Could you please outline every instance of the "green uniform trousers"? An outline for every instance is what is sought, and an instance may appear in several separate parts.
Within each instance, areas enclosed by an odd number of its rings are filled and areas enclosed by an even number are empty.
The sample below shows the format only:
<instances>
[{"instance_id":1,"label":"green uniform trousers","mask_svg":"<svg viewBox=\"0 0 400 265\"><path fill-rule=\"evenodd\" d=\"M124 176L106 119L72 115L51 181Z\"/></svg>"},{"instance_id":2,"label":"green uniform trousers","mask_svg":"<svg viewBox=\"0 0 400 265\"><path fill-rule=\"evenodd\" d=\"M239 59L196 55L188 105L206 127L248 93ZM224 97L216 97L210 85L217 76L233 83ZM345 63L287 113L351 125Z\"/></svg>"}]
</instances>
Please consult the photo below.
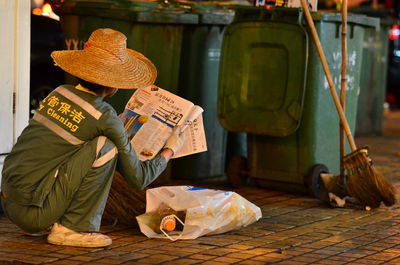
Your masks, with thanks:
<instances>
[{"instance_id":1,"label":"green uniform trousers","mask_svg":"<svg viewBox=\"0 0 400 265\"><path fill-rule=\"evenodd\" d=\"M86 143L83 147L61 166L56 174L48 177L55 177L56 181L44 202L43 207L22 205L11 201L3 200L3 205L4 211L9 219L23 230L31 233L35 233L46 229L56 222L78 232L95 232L99 231L102 217L111 185L117 162L117 155L115 154L100 166L94 168L94 163L115 148L114 144L104 137L98 137L93 140Z\"/></svg>"}]
</instances>

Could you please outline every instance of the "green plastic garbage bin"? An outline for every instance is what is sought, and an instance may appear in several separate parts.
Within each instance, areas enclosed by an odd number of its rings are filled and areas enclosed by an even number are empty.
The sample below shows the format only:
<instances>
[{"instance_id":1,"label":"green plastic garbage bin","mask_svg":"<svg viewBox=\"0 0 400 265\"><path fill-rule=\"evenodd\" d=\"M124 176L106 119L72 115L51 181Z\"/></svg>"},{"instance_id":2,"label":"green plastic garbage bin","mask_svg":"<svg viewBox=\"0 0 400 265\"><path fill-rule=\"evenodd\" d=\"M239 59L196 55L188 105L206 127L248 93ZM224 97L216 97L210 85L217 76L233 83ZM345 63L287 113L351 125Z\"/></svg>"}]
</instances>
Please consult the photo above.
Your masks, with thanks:
<instances>
[{"instance_id":1,"label":"green plastic garbage bin","mask_svg":"<svg viewBox=\"0 0 400 265\"><path fill-rule=\"evenodd\" d=\"M195 25L186 25L183 31L182 43L181 66L179 78L178 94L203 107L203 119L207 141L208 151L181 158L173 161L172 166L173 177L181 179L200 179L218 176L222 176L225 172L225 159L226 137L227 132L222 128L218 121L216 113L218 80L218 74L220 58L220 53L224 28L228 24L233 20L233 14L232 10L226 9L221 9L214 5L205 6L200 3L191 3L191 12L195 13L199 15L199 23Z\"/></svg>"},{"instance_id":2,"label":"green plastic garbage bin","mask_svg":"<svg viewBox=\"0 0 400 265\"><path fill-rule=\"evenodd\" d=\"M389 10L379 10L363 7L351 11L353 12L379 18L380 20L380 27L378 30L374 28L368 28L365 33L365 38L363 42L363 49L361 77L361 89L359 98L355 132L356 136L369 135L381 135L383 131L384 111L384 106L387 82L388 61L389 39L389 33L391 26L395 23L394 19L389 17Z\"/></svg>"},{"instance_id":3,"label":"green plastic garbage bin","mask_svg":"<svg viewBox=\"0 0 400 265\"><path fill-rule=\"evenodd\" d=\"M189 13L188 14L187 9L171 5L168 1L163 2L159 1L106 0L65 0L57 11L61 18L61 24L64 34L67 49L79 49L83 47L84 43L95 29L103 27L110 27L123 33L128 37L127 46L142 53L152 61L157 68L158 74L156 81L156 85L177 94L180 62L182 35L185 24L198 24L198 15ZM119 90L116 95L107 100L116 110L119 114L122 112L126 104L133 92L132 90ZM158 179L160 183L168 182L171 178L171 167L170 165Z\"/></svg>"},{"instance_id":4,"label":"green plastic garbage bin","mask_svg":"<svg viewBox=\"0 0 400 265\"><path fill-rule=\"evenodd\" d=\"M218 74L223 33L225 28L233 19L234 11L226 5L222 6L215 3L196 1L178 2L190 9L190 12L199 16L198 24L192 25L185 25L182 36L182 51L181 55L179 80L178 85L178 94L203 107L203 120L207 143L208 150L209 151L180 158L172 162L172 167L173 177L179 179L201 179L225 175L225 166L227 133L221 126L218 121L216 108L217 108Z\"/></svg>"},{"instance_id":5,"label":"green plastic garbage bin","mask_svg":"<svg viewBox=\"0 0 400 265\"><path fill-rule=\"evenodd\" d=\"M200 105L204 108L203 119L207 141L208 151L174 160L172 164L173 177L180 179L201 179L224 176L225 174L226 160L229 159L229 154L233 152L240 152L240 148L248 144L245 142L239 142L233 150L227 150L228 132L222 128L218 121L217 112L217 103L218 77L222 39L226 26L232 22L235 8L238 4L249 5L247 1L237 2L233 6L232 2L225 2L179 1L177 2L189 9L191 13L199 15L199 23L195 25L190 24L186 24L183 31L182 44L182 48L178 90L178 94ZM236 136L235 134L229 138Z\"/></svg>"},{"instance_id":6,"label":"green plastic garbage bin","mask_svg":"<svg viewBox=\"0 0 400 265\"><path fill-rule=\"evenodd\" d=\"M198 15L187 13L185 9L169 5L164 2L154 1L106 0L66 0L57 12L60 14L62 28L65 36L65 40L67 49L81 49L93 30L103 27L109 27L122 32L126 35L128 39L127 46L142 53L154 63L158 71L158 75L156 80L156 84L161 87L174 93L177 93L182 35L184 24L198 23ZM129 90L120 90L116 95L108 100L118 112L122 111L127 101L130 97L133 91Z\"/></svg>"},{"instance_id":7,"label":"green plastic garbage bin","mask_svg":"<svg viewBox=\"0 0 400 265\"><path fill-rule=\"evenodd\" d=\"M248 132L248 159L249 169L248 174L259 186L296 192L312 192L315 196L319 197L319 175L323 172L339 173L339 120L320 61L303 16L302 9L276 8L271 11L255 8L237 10L234 22L228 26L224 35L221 58L218 107L218 114L220 122L228 131ZM355 120L359 90L362 49L365 27L378 25L378 19L357 15L349 15L348 64L346 113L350 126L354 132ZM313 16L337 90L340 84L341 58L341 42L340 38L341 16L333 13L314 12Z\"/></svg>"}]
</instances>

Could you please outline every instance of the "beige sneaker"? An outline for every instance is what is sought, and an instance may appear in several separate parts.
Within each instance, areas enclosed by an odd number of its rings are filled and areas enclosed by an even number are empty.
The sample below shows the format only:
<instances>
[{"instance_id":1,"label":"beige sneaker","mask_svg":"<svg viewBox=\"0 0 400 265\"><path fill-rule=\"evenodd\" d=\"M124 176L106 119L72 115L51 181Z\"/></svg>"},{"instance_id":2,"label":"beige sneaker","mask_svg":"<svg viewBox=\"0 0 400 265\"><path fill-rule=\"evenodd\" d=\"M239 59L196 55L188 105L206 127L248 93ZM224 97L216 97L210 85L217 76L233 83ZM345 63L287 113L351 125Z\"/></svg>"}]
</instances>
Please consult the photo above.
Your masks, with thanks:
<instances>
[{"instance_id":1,"label":"beige sneaker","mask_svg":"<svg viewBox=\"0 0 400 265\"><path fill-rule=\"evenodd\" d=\"M106 246L111 245L112 241L108 236L98 233L84 233L76 232L68 228L61 225L62 224L55 223L50 233L47 238L47 241L52 244L61 245L73 246L80 247L102 247Z\"/></svg>"}]
</instances>

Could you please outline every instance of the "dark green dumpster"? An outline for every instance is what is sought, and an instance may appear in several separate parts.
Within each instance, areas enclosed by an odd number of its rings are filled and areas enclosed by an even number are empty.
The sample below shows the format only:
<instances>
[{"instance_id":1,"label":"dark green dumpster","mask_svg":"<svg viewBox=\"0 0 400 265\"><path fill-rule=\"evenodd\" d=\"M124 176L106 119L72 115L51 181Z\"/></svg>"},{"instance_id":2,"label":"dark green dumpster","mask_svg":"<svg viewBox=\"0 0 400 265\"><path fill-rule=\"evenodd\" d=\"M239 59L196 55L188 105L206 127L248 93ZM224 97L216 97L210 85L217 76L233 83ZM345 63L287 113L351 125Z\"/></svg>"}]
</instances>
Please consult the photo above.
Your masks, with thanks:
<instances>
[{"instance_id":1,"label":"dark green dumpster","mask_svg":"<svg viewBox=\"0 0 400 265\"><path fill-rule=\"evenodd\" d=\"M248 133L248 159L249 169L248 174L258 185L268 188L285 190L295 192L312 192L315 196L319 197L319 175L324 172L339 173L339 120L319 58L300 9L276 8L271 11L255 8L237 9L234 22L227 27L224 37L221 58L218 107L218 116L223 127L230 131ZM358 96L360 89L360 77L362 50L365 28L378 25L378 20L359 15L348 15L348 64L346 113L350 126L354 132ZM313 16L330 68L336 88L339 89L341 65L341 16L334 13L314 12Z\"/></svg>"},{"instance_id":2,"label":"dark green dumpster","mask_svg":"<svg viewBox=\"0 0 400 265\"><path fill-rule=\"evenodd\" d=\"M389 10L379 10L362 7L351 11L354 12L367 15L372 17L376 17L380 19L380 27L378 30L374 28L368 28L365 33L365 39L363 43L363 49L361 77L361 88L358 106L357 115L356 128L355 132L356 136L367 135L381 135L383 131L384 110L384 106L387 82L388 61L389 39L389 32L391 27L396 21L389 17Z\"/></svg>"},{"instance_id":3,"label":"dark green dumpster","mask_svg":"<svg viewBox=\"0 0 400 265\"><path fill-rule=\"evenodd\" d=\"M188 14L187 9L171 5L167 1L163 2L157 1L105 0L65 0L57 12L60 14L62 28L64 33L67 49L81 49L93 30L98 28L107 27L117 30L125 34L128 40L127 46L142 53L152 61L157 68L158 74L156 81L156 85L177 94L180 63L182 35L185 24L198 24L198 15L189 13ZM133 92L132 90L119 90L119 92L107 101L115 108L118 113L122 112L126 104ZM171 167L170 165L159 178L160 182L166 182L170 180L171 176Z\"/></svg>"},{"instance_id":4,"label":"dark green dumpster","mask_svg":"<svg viewBox=\"0 0 400 265\"><path fill-rule=\"evenodd\" d=\"M173 161L172 166L173 177L183 179L200 179L225 175L226 147L227 133L221 126L218 121L216 109L217 103L218 79L218 75L220 59L220 54L224 29L233 19L234 12L226 6L221 6L215 3L190 2L186 1L180 3L190 8L190 12L199 15L199 23L195 25L185 25L183 32L178 94L203 107L204 111L203 118L207 140L208 151L181 158Z\"/></svg>"}]
</instances>

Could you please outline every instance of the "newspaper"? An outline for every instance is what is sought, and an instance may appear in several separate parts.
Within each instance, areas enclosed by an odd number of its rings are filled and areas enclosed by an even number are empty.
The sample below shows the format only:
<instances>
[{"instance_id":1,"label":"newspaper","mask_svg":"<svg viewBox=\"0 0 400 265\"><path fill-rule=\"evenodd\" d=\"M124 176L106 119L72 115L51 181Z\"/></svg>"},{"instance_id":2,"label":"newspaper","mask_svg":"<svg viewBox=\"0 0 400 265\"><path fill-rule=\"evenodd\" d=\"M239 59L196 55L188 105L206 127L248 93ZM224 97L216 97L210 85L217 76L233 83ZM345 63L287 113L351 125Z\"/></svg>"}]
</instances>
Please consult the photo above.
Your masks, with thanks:
<instances>
[{"instance_id":1,"label":"newspaper","mask_svg":"<svg viewBox=\"0 0 400 265\"><path fill-rule=\"evenodd\" d=\"M137 89L131 97L126 105L124 112L120 116L131 140L131 143L141 161L152 159L162 148L165 144L166 140L172 135L173 131L177 126L181 133L187 129L185 142L181 150L172 156L175 158L197 153L207 151L206 139L205 134L202 115L203 109L189 101L159 87L153 85L142 89Z\"/></svg>"}]
</instances>

